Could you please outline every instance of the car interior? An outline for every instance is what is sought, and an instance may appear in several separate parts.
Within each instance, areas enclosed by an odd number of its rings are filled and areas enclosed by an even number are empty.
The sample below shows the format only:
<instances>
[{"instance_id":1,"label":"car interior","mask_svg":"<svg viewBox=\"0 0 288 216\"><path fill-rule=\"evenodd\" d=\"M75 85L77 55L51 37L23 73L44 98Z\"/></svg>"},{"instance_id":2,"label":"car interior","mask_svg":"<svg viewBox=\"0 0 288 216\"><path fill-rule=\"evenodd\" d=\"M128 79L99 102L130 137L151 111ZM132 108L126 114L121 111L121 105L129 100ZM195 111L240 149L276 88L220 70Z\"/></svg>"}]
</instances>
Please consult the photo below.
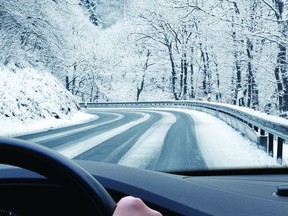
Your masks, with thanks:
<instances>
[{"instance_id":1,"label":"car interior","mask_svg":"<svg viewBox=\"0 0 288 216\"><path fill-rule=\"evenodd\" d=\"M52 150L42 146L13 138L0 138L0 160L1 164L0 181L0 215L107 215L112 215L116 204L121 198L128 195L141 198L148 206L160 212L164 215L258 215L287 215L288 204L287 168L247 169L180 172L176 173L165 173L105 163L79 160L75 161L67 159L62 155Z\"/></svg>"}]
</instances>

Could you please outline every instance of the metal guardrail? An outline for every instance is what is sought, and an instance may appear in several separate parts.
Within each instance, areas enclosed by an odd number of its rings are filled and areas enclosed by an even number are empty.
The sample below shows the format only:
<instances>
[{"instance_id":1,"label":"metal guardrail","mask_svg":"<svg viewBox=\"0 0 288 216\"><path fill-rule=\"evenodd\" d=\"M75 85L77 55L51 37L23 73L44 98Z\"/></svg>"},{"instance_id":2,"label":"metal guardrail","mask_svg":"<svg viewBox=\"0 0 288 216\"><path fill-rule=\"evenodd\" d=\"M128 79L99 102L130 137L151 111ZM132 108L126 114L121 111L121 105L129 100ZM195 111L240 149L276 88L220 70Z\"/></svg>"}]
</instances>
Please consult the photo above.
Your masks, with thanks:
<instances>
[{"instance_id":1,"label":"metal guardrail","mask_svg":"<svg viewBox=\"0 0 288 216\"><path fill-rule=\"evenodd\" d=\"M266 119L263 115L242 110L238 107L219 103L204 102L196 101L154 101L152 102L117 102L109 103L111 102L103 103L79 103L79 106L83 108L87 106L87 108L152 108L158 107L181 108L191 109L200 111L208 113L213 115L223 120L228 124L239 131L254 142L258 143L258 147L262 149L268 153L272 157L276 155L277 162L281 164L283 159L283 145L285 141L288 141L288 119L287 124L272 120L268 114ZM274 145L276 145L276 151L274 155Z\"/></svg>"}]
</instances>

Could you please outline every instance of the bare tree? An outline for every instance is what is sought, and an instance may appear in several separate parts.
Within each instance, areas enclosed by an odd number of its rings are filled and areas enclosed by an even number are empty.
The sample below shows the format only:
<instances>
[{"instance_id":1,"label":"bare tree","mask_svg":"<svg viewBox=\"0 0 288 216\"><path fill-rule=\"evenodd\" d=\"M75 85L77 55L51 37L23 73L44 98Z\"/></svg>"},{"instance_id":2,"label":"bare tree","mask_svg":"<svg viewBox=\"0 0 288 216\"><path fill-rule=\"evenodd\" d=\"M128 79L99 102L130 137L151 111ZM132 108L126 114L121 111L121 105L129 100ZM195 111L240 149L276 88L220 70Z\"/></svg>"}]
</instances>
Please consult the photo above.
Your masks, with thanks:
<instances>
[{"instance_id":1,"label":"bare tree","mask_svg":"<svg viewBox=\"0 0 288 216\"><path fill-rule=\"evenodd\" d=\"M277 85L277 92L279 107L280 112L288 112L288 85L287 56L287 52L288 30L287 7L288 6L287 2L282 0L274 0L270 2L263 0L263 2L267 5L274 15L276 19L278 27L278 31L281 37L278 43L278 51L277 55L276 66L274 70L274 73ZM285 16L286 13L286 18Z\"/></svg>"}]
</instances>

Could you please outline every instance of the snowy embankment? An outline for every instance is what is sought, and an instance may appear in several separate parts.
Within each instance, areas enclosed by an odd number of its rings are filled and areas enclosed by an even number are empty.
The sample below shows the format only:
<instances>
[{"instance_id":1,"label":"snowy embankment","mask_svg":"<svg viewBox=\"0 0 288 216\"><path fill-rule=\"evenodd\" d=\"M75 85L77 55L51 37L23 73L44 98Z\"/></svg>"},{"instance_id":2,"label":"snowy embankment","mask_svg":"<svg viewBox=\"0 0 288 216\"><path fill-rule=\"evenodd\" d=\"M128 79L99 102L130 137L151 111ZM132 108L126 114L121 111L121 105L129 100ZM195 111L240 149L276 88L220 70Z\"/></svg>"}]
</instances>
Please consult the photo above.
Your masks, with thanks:
<instances>
[{"instance_id":1,"label":"snowy embankment","mask_svg":"<svg viewBox=\"0 0 288 216\"><path fill-rule=\"evenodd\" d=\"M56 78L49 73L42 72L29 67L25 68L20 68L15 67L11 68L0 68L0 120L0 135L5 136L12 136L32 132L45 130L69 124L72 122L82 122L93 118L93 116L80 112L78 107L72 96Z\"/></svg>"}]
</instances>

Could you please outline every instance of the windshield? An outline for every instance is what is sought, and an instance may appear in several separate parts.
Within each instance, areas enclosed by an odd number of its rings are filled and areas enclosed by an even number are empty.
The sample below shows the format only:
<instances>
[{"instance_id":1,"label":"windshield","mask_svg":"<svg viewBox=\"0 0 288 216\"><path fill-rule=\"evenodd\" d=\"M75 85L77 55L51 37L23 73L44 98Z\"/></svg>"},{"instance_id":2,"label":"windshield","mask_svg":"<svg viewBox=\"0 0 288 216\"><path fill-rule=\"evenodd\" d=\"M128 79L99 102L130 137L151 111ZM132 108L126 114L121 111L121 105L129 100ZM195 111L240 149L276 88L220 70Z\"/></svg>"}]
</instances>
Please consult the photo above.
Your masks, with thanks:
<instances>
[{"instance_id":1,"label":"windshield","mask_svg":"<svg viewBox=\"0 0 288 216\"><path fill-rule=\"evenodd\" d=\"M110 0L57 0L45 1L23 0L0 1L0 102L0 135L18 138L51 148L71 159L95 161L160 171L207 170L220 169L269 168L288 167L288 53L288 2L281 0L216 0L212 1L196 0Z\"/></svg>"}]
</instances>

